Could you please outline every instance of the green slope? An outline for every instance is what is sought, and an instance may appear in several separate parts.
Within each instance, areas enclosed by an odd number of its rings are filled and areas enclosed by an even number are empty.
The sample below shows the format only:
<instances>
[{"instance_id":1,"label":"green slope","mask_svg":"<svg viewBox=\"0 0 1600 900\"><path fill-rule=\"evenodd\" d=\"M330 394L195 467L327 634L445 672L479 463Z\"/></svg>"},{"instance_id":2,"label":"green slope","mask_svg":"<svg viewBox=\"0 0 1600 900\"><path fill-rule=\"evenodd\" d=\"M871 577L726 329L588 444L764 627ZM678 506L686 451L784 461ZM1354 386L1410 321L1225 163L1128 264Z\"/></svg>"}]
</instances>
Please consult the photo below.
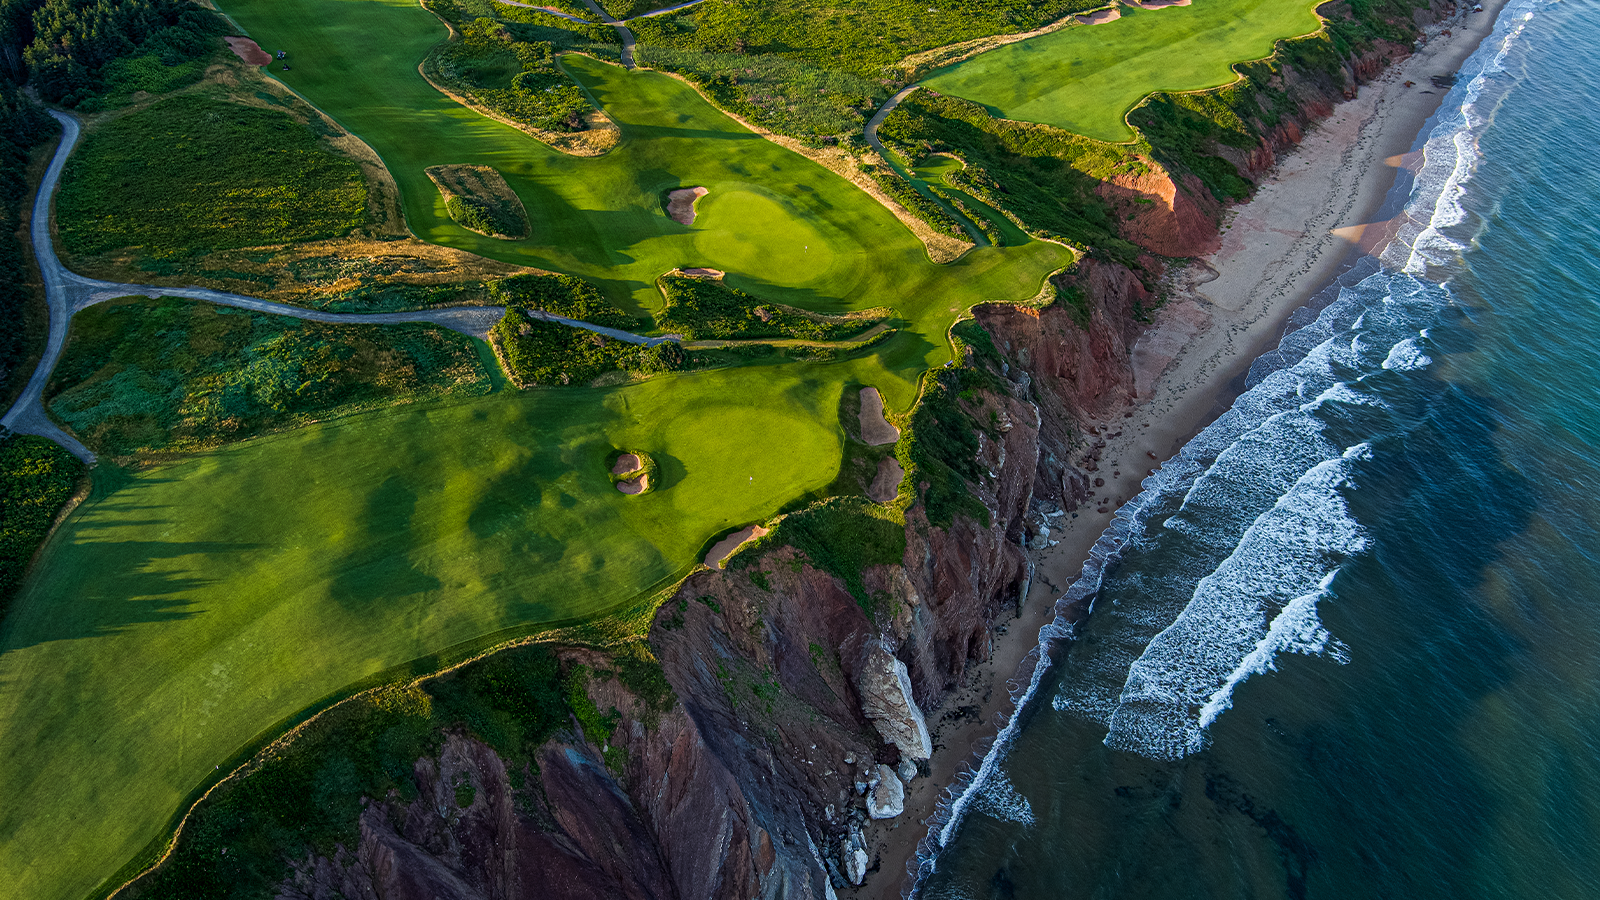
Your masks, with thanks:
<instances>
[{"instance_id":1,"label":"green slope","mask_svg":"<svg viewBox=\"0 0 1600 900\"><path fill-rule=\"evenodd\" d=\"M1000 117L1052 125L1096 139L1117 142L1134 137L1123 117L1152 92L1198 90L1235 81L1231 64L1267 57L1277 40L1314 32L1321 24L1308 0L1198 0L1192 6L1147 10L1121 5L1121 19L1099 25L1070 27L992 50L939 72L923 81L928 88L983 104Z\"/></svg>"}]
</instances>

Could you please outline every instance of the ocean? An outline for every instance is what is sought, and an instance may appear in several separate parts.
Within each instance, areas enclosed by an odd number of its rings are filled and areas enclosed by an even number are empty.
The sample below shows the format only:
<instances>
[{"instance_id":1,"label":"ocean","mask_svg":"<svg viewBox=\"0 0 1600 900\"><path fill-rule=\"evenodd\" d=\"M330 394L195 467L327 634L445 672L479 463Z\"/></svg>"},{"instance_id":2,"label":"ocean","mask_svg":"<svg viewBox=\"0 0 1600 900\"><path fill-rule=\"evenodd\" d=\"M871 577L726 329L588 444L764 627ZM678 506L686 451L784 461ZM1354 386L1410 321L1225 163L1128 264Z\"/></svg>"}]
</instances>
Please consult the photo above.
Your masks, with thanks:
<instances>
[{"instance_id":1,"label":"ocean","mask_svg":"<svg viewBox=\"0 0 1600 900\"><path fill-rule=\"evenodd\" d=\"M1600 286L1600 4L1593 0L1512 0L1419 139L1426 161L1390 203L1403 222L1395 242L1340 277L1276 350L1258 360L1237 403L1158 471L1116 519L1069 595L1093 606L1080 628L1047 627L1044 655L1014 719L964 786L954 787L919 857L918 897L933 898L1600 898Z\"/></svg>"}]
</instances>

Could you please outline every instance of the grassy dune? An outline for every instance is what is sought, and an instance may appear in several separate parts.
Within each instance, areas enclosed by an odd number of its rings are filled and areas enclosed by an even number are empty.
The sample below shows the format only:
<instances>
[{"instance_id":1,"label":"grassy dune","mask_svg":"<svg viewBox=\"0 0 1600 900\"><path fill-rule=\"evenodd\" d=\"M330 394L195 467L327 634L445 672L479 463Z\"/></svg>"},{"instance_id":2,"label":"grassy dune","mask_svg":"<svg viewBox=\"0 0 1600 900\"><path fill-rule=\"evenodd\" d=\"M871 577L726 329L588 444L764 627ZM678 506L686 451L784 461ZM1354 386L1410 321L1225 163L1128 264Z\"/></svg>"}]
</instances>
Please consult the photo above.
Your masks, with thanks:
<instances>
[{"instance_id":1,"label":"grassy dune","mask_svg":"<svg viewBox=\"0 0 1600 900\"><path fill-rule=\"evenodd\" d=\"M28 898L80 898L163 833L185 798L260 732L363 680L443 650L608 613L688 570L706 540L833 482L840 465L839 397L847 384L876 384L892 407L907 408L921 372L949 358L945 329L974 302L1030 298L1049 272L1071 261L1067 249L1042 243L974 252L950 267L930 264L922 247L887 211L842 179L741 129L676 80L568 56L565 63L623 129L623 145L601 158L564 157L519 131L468 111L428 87L416 67L445 29L411 0L225 0L221 7L264 46L291 50L293 69L272 72L372 145L397 177L409 225L424 238L491 257L585 276L628 313L660 307L655 278L678 265L729 270L728 283L772 301L827 312L889 306L908 326L861 358L839 362L770 362L615 387L498 392L483 398L410 404L233 446L133 474L101 469L94 496L62 527L0 629L0 884ZM532 224L531 239L509 242L478 235L452 222L425 169L445 164L494 166L521 197ZM624 497L610 483L605 459L616 448L644 449L659 463L660 487L644 497ZM666 218L661 192L686 184L710 188L692 228Z\"/></svg>"},{"instance_id":2,"label":"grassy dune","mask_svg":"<svg viewBox=\"0 0 1600 900\"><path fill-rule=\"evenodd\" d=\"M1123 6L1121 19L1100 25L1071 27L1002 47L941 71L923 81L928 88L981 103L1000 117L1048 124L1104 141L1126 141L1134 137L1123 116L1152 92L1197 90L1233 82L1232 63L1269 56L1276 40L1313 32L1321 25L1309 0L1200 0L1193 5L1149 11Z\"/></svg>"}]
</instances>

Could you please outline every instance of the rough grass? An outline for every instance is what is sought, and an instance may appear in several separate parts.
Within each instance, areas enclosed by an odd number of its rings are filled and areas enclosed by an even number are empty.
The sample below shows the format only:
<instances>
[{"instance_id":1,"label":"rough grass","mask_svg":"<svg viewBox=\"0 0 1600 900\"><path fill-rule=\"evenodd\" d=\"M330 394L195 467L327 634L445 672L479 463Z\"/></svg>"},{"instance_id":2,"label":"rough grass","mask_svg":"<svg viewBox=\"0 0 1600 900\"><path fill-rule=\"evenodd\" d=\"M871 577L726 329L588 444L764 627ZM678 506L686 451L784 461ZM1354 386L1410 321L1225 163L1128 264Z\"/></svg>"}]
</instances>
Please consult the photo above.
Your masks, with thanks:
<instances>
[{"instance_id":1,"label":"rough grass","mask_svg":"<svg viewBox=\"0 0 1600 900\"><path fill-rule=\"evenodd\" d=\"M56 202L61 248L66 256L100 254L135 247L146 266L160 272L186 259L219 250L338 236L363 224L367 195L362 176L356 164L338 155L309 129L286 113L229 103L197 95L184 95L164 100L115 119L87 135L68 163Z\"/></svg>"},{"instance_id":2,"label":"rough grass","mask_svg":"<svg viewBox=\"0 0 1600 900\"><path fill-rule=\"evenodd\" d=\"M586 280L565 275L544 274L512 276L488 282L489 294L495 303L505 306L508 311L540 311L598 325L631 331L642 323L609 303L595 286Z\"/></svg>"},{"instance_id":3,"label":"rough grass","mask_svg":"<svg viewBox=\"0 0 1600 900\"><path fill-rule=\"evenodd\" d=\"M931 89L978 102L1004 118L1044 123L1103 141L1128 141L1135 137L1123 117L1141 100L1155 91L1189 91L1226 84L1238 78L1231 64L1268 57L1276 41L1317 30L1321 24L1309 0L1204 0L1193 5L1150 11L1124 5L1121 18L1104 24L1066 28L997 48L937 73L923 81Z\"/></svg>"},{"instance_id":4,"label":"rough grass","mask_svg":"<svg viewBox=\"0 0 1600 900\"><path fill-rule=\"evenodd\" d=\"M859 334L883 319L871 316L827 317L768 302L718 281L700 278L666 275L659 280L667 305L655 314L655 326L663 332L680 334L690 340L781 338L829 342L844 340Z\"/></svg>"},{"instance_id":5,"label":"rough grass","mask_svg":"<svg viewBox=\"0 0 1600 900\"><path fill-rule=\"evenodd\" d=\"M34 436L3 433L0 437L0 617L4 616L11 597L21 583L23 575L58 512L70 498L85 470L83 463L52 441Z\"/></svg>"},{"instance_id":6,"label":"rough grass","mask_svg":"<svg viewBox=\"0 0 1600 900\"><path fill-rule=\"evenodd\" d=\"M525 239L529 233L527 214L521 200L496 170L486 166L437 166L428 168L427 173L438 187L452 218L464 227L482 234L512 240Z\"/></svg>"},{"instance_id":7,"label":"rough grass","mask_svg":"<svg viewBox=\"0 0 1600 900\"><path fill-rule=\"evenodd\" d=\"M785 0L756 5L729 0L711 0L680 12L629 23L640 41L640 59L650 65L677 71L702 84L717 102L778 132L806 138L856 132L894 84L894 65L906 56L939 46L991 35L1031 30L1068 14L1102 5L1098 0L985 0L957 3L940 0L857 0L849 3Z\"/></svg>"},{"instance_id":8,"label":"rough grass","mask_svg":"<svg viewBox=\"0 0 1600 900\"><path fill-rule=\"evenodd\" d=\"M117 457L156 451L193 450L355 412L424 398L481 395L489 390L489 378L469 338L428 325L373 326L324 324L173 298L151 301L140 298L101 304L76 315L70 339L47 393L49 411L98 453Z\"/></svg>"},{"instance_id":9,"label":"rough grass","mask_svg":"<svg viewBox=\"0 0 1600 900\"><path fill-rule=\"evenodd\" d=\"M520 40L497 20L485 17L461 22L458 27L460 38L443 45L428 59L429 70L447 87L462 93L494 112L543 131L570 132L585 131L594 108L576 84L555 66L554 47L549 42Z\"/></svg>"},{"instance_id":10,"label":"rough grass","mask_svg":"<svg viewBox=\"0 0 1600 900\"><path fill-rule=\"evenodd\" d=\"M509 310L492 329L491 338L507 375L520 387L585 385L610 372L626 372L635 377L644 377L694 367L696 362L678 345L670 342L650 347L620 341L591 331L529 317L516 310Z\"/></svg>"}]
</instances>

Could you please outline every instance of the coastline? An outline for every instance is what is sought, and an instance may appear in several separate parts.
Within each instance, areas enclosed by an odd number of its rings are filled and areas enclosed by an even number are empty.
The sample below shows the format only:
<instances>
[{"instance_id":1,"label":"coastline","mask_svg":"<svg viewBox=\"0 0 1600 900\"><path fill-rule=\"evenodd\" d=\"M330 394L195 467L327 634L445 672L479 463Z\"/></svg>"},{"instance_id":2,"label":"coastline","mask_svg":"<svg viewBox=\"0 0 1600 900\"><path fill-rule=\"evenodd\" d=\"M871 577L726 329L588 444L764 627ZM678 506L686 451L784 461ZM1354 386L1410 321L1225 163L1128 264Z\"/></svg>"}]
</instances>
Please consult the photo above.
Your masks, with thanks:
<instances>
[{"instance_id":1,"label":"coastline","mask_svg":"<svg viewBox=\"0 0 1600 900\"><path fill-rule=\"evenodd\" d=\"M1415 166L1411 152L1448 90L1432 86L1430 76L1455 73L1493 29L1506 0L1485 0L1482 13L1464 12L1427 29L1423 47L1386 70L1309 131L1297 148L1283 155L1250 201L1224 211L1220 250L1170 275L1171 298L1131 351L1138 399L1108 421L1092 423L1104 437L1101 468L1122 473L1101 493L1101 503L1084 504L1073 516L1051 521L1051 547L1028 553L1036 571L1018 617L997 624L991 659L970 669L964 684L939 707L925 711L936 748L928 776L908 784L903 815L867 835L878 868L861 887L839 891L840 896L898 899L911 887L908 869L941 795L987 746L1010 710L1017 674L1055 613L1054 602L1073 581L1118 507L1138 494L1144 474L1159 460L1166 460L1230 405L1250 364L1277 343L1289 318L1392 232L1392 223L1378 219L1404 170Z\"/></svg>"}]
</instances>

